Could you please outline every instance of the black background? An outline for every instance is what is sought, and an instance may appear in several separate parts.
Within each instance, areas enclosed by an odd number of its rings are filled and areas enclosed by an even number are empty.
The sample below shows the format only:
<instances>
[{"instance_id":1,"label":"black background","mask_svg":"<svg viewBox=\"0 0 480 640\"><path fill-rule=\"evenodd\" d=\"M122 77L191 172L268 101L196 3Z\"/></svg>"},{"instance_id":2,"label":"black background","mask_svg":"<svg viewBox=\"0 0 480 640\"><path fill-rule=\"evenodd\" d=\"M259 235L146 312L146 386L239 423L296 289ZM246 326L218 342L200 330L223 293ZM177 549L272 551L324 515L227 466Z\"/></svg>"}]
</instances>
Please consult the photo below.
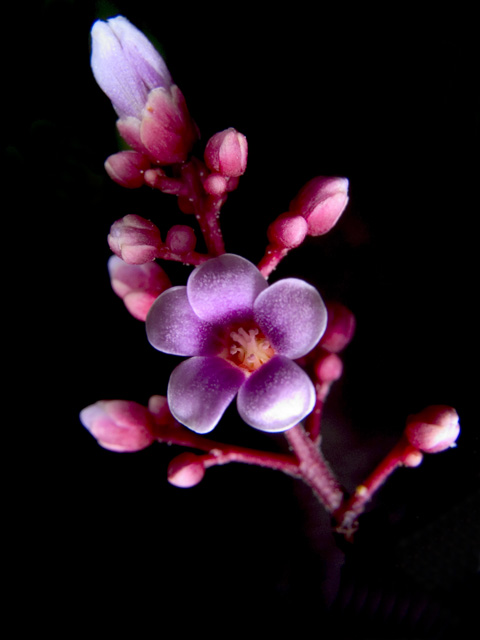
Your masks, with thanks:
<instances>
[{"instance_id":1,"label":"black background","mask_svg":"<svg viewBox=\"0 0 480 640\"><path fill-rule=\"evenodd\" d=\"M12 518L14 572L10 591L14 605L30 611L39 627L64 629L89 625L96 615L107 630L133 622L135 637L150 637L139 628L145 624L157 630L203 628L229 636L233 629L303 633L344 638L450 638L468 628L477 591L478 537L477 297L476 222L478 215L478 125L476 83L479 51L471 31L472 16L460 11L420 15L399 6L384 12L351 12L343 5L262 9L254 4L193 6L147 2L103 3L56 0L26 4L12 18L7 44L6 184L13 192L5 221L14 223L4 248L12 250L10 278L19 311L15 390L20 392L13 435ZM158 445L137 454L118 455L101 449L78 422L78 411L101 398L123 398L146 404L150 395L163 394L176 359L161 355L148 345L142 324L130 317L109 287L107 232L113 221L131 212L155 220L164 235L171 224L190 223L177 211L175 199L155 192L123 190L106 178L102 162L118 148L112 107L95 84L89 66L89 30L94 20L121 13L156 40L203 136L197 153L215 132L234 125L249 141L249 168L221 213L227 249L257 262L264 251L268 223L283 211L304 182L317 175L343 175L350 179L350 204L336 228L324 238L310 239L282 263L271 279L294 275L312 282L326 298L340 299L357 314L357 335L345 353L345 376L331 393L325 416L324 451L347 490L352 490L397 440L407 415L433 403L455 406L463 428L457 448L425 459L420 468L398 470L365 513L353 545L332 537L328 516L299 483L274 472L241 466L212 469L198 487L182 491L166 483L167 462L179 451ZM214 434L221 441L281 450L282 437L269 438L241 424L232 408ZM167 263L165 268L175 284L184 284L190 269Z\"/></svg>"}]
</instances>

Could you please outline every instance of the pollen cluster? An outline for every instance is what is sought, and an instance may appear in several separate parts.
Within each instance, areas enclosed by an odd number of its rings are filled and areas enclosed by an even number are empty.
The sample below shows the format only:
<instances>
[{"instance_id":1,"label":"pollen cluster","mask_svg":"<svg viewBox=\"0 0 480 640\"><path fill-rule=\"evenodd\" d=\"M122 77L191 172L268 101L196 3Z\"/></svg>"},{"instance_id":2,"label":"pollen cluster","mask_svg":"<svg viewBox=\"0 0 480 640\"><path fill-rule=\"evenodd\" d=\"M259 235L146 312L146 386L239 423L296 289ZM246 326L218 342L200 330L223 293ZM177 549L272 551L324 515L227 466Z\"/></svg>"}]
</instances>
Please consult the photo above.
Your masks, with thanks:
<instances>
[{"instance_id":1,"label":"pollen cluster","mask_svg":"<svg viewBox=\"0 0 480 640\"><path fill-rule=\"evenodd\" d=\"M227 359L243 369L252 372L259 368L273 356L275 352L269 342L258 328L253 328L246 331L244 327L240 327L235 331L231 331L229 335L231 342L228 351Z\"/></svg>"}]
</instances>

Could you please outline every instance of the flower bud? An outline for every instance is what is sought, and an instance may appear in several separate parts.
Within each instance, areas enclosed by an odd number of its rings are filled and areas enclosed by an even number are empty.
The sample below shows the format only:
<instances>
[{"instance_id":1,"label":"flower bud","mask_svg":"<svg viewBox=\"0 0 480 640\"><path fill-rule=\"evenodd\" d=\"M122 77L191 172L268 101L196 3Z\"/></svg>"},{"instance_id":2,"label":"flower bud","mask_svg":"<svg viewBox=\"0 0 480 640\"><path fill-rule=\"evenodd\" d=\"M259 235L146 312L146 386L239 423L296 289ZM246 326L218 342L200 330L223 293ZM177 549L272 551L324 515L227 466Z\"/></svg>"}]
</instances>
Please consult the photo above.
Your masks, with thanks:
<instances>
[{"instance_id":1,"label":"flower bud","mask_svg":"<svg viewBox=\"0 0 480 640\"><path fill-rule=\"evenodd\" d=\"M92 28L92 47L91 66L96 80L100 87L110 99L115 110L119 116L117 127L122 137L133 149L147 156L156 164L166 165L184 162L198 136L198 130L189 113L183 95L177 86L173 84L170 74L162 58L145 36L124 17L118 16L105 22L96 20Z\"/></svg>"},{"instance_id":2,"label":"flower bud","mask_svg":"<svg viewBox=\"0 0 480 640\"><path fill-rule=\"evenodd\" d=\"M131 151L122 151L110 156L105 163L105 168L110 178L122 186L128 188L138 188L144 185L144 172L151 168L151 162L147 157L140 153Z\"/></svg>"},{"instance_id":3,"label":"flower bud","mask_svg":"<svg viewBox=\"0 0 480 640\"><path fill-rule=\"evenodd\" d=\"M171 251L180 255L186 254L194 250L196 243L195 231L188 225L175 225L170 228L167 234L165 243Z\"/></svg>"},{"instance_id":4,"label":"flower bud","mask_svg":"<svg viewBox=\"0 0 480 640\"><path fill-rule=\"evenodd\" d=\"M290 213L297 215L302 215L308 223L308 235L313 236L321 236L333 228L348 203L348 180L344 178L319 176L307 182L290 204Z\"/></svg>"},{"instance_id":5,"label":"flower bud","mask_svg":"<svg viewBox=\"0 0 480 640\"><path fill-rule=\"evenodd\" d=\"M83 409L80 414L80 419L82 423L103 448L117 452L133 452L146 448L156 440L150 431L153 425L151 416L146 408L136 402L117 400L111 401L100 401Z\"/></svg>"},{"instance_id":6,"label":"flower bud","mask_svg":"<svg viewBox=\"0 0 480 640\"><path fill-rule=\"evenodd\" d=\"M158 253L158 248L162 243L159 229L151 222L137 215L130 214L112 224L108 238L109 246L113 253L129 264L139 265L154 260Z\"/></svg>"},{"instance_id":7,"label":"flower bud","mask_svg":"<svg viewBox=\"0 0 480 640\"><path fill-rule=\"evenodd\" d=\"M229 177L237 177L243 174L246 170L248 150L247 140L245 136L237 131L233 128L230 128L215 134L208 142L205 149L204 158L206 163L210 170Z\"/></svg>"},{"instance_id":8,"label":"flower bud","mask_svg":"<svg viewBox=\"0 0 480 640\"><path fill-rule=\"evenodd\" d=\"M228 182L226 177L220 174L216 173L212 173L204 180L203 185L204 189L208 194L216 196L220 196L224 194L227 190L228 186Z\"/></svg>"},{"instance_id":9,"label":"flower bud","mask_svg":"<svg viewBox=\"0 0 480 640\"><path fill-rule=\"evenodd\" d=\"M341 378L343 371L343 364L340 358L334 353L324 353L314 362L314 369L317 379L321 382L332 383Z\"/></svg>"},{"instance_id":10,"label":"flower bud","mask_svg":"<svg viewBox=\"0 0 480 640\"><path fill-rule=\"evenodd\" d=\"M181 488L189 488L198 484L203 478L205 474L205 470L202 462L199 456L187 452L179 455L171 461L168 467L168 482L174 486Z\"/></svg>"},{"instance_id":11,"label":"flower bud","mask_svg":"<svg viewBox=\"0 0 480 640\"><path fill-rule=\"evenodd\" d=\"M300 246L307 235L308 225L305 219L301 216L292 214L288 212L281 215L268 226L267 233L269 242L273 244L284 248L291 249Z\"/></svg>"},{"instance_id":12,"label":"flower bud","mask_svg":"<svg viewBox=\"0 0 480 640\"><path fill-rule=\"evenodd\" d=\"M108 268L112 289L123 301L130 314L139 320L145 321L148 311L158 295L170 287L171 283L165 271L155 262L150 262L140 265L127 264L117 256L110 256L108 263Z\"/></svg>"},{"instance_id":13,"label":"flower bud","mask_svg":"<svg viewBox=\"0 0 480 640\"><path fill-rule=\"evenodd\" d=\"M453 408L442 405L434 405L428 407L419 413L408 417L405 432L406 437L410 443L421 451L428 453L434 453L442 451L454 446L460 431L459 418L457 413Z\"/></svg>"},{"instance_id":14,"label":"flower bud","mask_svg":"<svg viewBox=\"0 0 480 640\"><path fill-rule=\"evenodd\" d=\"M326 302L328 317L326 330L320 341L322 348L333 353L337 353L344 349L351 340L354 334L356 325L355 317L351 311L343 305L337 302Z\"/></svg>"}]
</instances>

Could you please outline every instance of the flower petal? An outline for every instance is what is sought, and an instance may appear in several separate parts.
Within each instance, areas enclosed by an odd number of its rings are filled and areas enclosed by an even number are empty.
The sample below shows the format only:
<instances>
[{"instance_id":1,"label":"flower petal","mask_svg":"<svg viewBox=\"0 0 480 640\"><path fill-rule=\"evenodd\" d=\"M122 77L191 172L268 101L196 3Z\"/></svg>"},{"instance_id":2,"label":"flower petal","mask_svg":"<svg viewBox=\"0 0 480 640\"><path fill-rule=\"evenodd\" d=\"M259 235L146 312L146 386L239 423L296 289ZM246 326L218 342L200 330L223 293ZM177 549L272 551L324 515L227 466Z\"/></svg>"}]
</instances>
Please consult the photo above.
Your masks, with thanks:
<instances>
[{"instance_id":1,"label":"flower petal","mask_svg":"<svg viewBox=\"0 0 480 640\"><path fill-rule=\"evenodd\" d=\"M188 301L185 286L176 286L168 289L157 298L150 309L146 321L147 337L152 346L165 353L183 356L208 355L218 352L218 347L215 349L214 338L211 325L199 319L192 310Z\"/></svg>"},{"instance_id":2,"label":"flower petal","mask_svg":"<svg viewBox=\"0 0 480 640\"><path fill-rule=\"evenodd\" d=\"M279 432L284 431L294 426L311 412L315 403L315 392L313 384L306 373L295 363L284 356L276 355L248 378L239 391L237 399L237 407L240 415L245 422L256 429L267 432Z\"/></svg>"},{"instance_id":3,"label":"flower petal","mask_svg":"<svg viewBox=\"0 0 480 640\"><path fill-rule=\"evenodd\" d=\"M197 433L208 433L215 427L245 379L243 372L221 358L213 357L193 357L183 362L174 369L170 378L167 394L169 407L174 417L181 423Z\"/></svg>"},{"instance_id":4,"label":"flower petal","mask_svg":"<svg viewBox=\"0 0 480 640\"><path fill-rule=\"evenodd\" d=\"M298 358L309 352L318 342L325 331L327 320L327 312L321 296L315 288L300 279L290 278L278 281L259 294L254 305L254 319L271 343L275 351L290 358Z\"/></svg>"},{"instance_id":5,"label":"flower petal","mask_svg":"<svg viewBox=\"0 0 480 640\"><path fill-rule=\"evenodd\" d=\"M251 317L253 304L260 292L267 288L268 284L266 280L252 263L242 257L232 254L225 254L206 262L192 272L187 283L187 293L189 301L195 313L203 320L211 322L222 322L247 317Z\"/></svg>"}]
</instances>

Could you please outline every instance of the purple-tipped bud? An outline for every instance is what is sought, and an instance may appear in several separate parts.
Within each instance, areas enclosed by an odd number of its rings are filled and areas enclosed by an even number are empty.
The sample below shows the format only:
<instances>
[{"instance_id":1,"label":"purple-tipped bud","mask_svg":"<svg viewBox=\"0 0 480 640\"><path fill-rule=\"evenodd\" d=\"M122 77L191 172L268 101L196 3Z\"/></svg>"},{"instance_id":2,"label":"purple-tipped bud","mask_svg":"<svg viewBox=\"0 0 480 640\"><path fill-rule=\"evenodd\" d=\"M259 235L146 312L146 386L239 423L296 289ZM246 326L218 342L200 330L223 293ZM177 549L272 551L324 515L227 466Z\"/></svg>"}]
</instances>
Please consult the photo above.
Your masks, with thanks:
<instances>
[{"instance_id":1,"label":"purple-tipped bud","mask_svg":"<svg viewBox=\"0 0 480 640\"><path fill-rule=\"evenodd\" d=\"M207 143L204 155L205 161L210 170L221 174L228 177L237 177L241 175L245 172L247 164L248 147L246 137L233 128L229 128L214 135Z\"/></svg>"},{"instance_id":2,"label":"purple-tipped bud","mask_svg":"<svg viewBox=\"0 0 480 640\"><path fill-rule=\"evenodd\" d=\"M149 310L158 295L170 287L171 283L165 271L155 262L150 262L140 265L127 264L117 256L111 256L108 262L108 268L112 289L123 301L131 315L144 322Z\"/></svg>"},{"instance_id":3,"label":"purple-tipped bud","mask_svg":"<svg viewBox=\"0 0 480 640\"><path fill-rule=\"evenodd\" d=\"M144 174L151 166L150 160L144 155L135 151L122 151L108 157L105 163L105 168L110 178L122 186L130 189L142 187L144 183Z\"/></svg>"},{"instance_id":4,"label":"purple-tipped bud","mask_svg":"<svg viewBox=\"0 0 480 640\"><path fill-rule=\"evenodd\" d=\"M203 478L205 474L204 466L198 455L187 452L179 455L170 462L168 469L168 482L174 486L181 488L189 488L198 484Z\"/></svg>"},{"instance_id":5,"label":"purple-tipped bud","mask_svg":"<svg viewBox=\"0 0 480 640\"><path fill-rule=\"evenodd\" d=\"M158 254L158 248L162 243L159 229L151 222L137 215L130 214L117 221L111 226L110 233L108 237L108 244L113 253L129 264L138 265L146 263L155 259Z\"/></svg>"},{"instance_id":6,"label":"purple-tipped bud","mask_svg":"<svg viewBox=\"0 0 480 640\"><path fill-rule=\"evenodd\" d=\"M305 219L301 216L292 214L288 212L281 215L268 226L267 233L268 238L271 243L284 248L291 249L300 246L306 237L308 229L308 225Z\"/></svg>"},{"instance_id":7,"label":"purple-tipped bud","mask_svg":"<svg viewBox=\"0 0 480 640\"><path fill-rule=\"evenodd\" d=\"M155 441L151 431L153 424L153 420L147 409L135 402L118 400L111 401L100 401L83 409L80 414L80 419L82 423L103 448L118 452L131 452L138 451L147 447Z\"/></svg>"},{"instance_id":8,"label":"purple-tipped bud","mask_svg":"<svg viewBox=\"0 0 480 640\"><path fill-rule=\"evenodd\" d=\"M165 245L173 252L181 255L186 254L195 249L196 239L194 230L188 225L173 225L167 233Z\"/></svg>"},{"instance_id":9,"label":"purple-tipped bud","mask_svg":"<svg viewBox=\"0 0 480 640\"><path fill-rule=\"evenodd\" d=\"M163 59L146 37L124 17L118 16L105 22L97 21L92 28L92 48L91 65L97 83L110 99L119 117L117 127L122 137L135 150L149 157L152 162L161 165L167 165L184 162L198 136L198 131L190 116L182 93L173 82Z\"/></svg>"},{"instance_id":10,"label":"purple-tipped bud","mask_svg":"<svg viewBox=\"0 0 480 640\"><path fill-rule=\"evenodd\" d=\"M308 224L308 235L313 236L320 236L331 230L344 210L348 202L348 180L344 178L319 176L309 181L300 191L290 204L290 213L304 217Z\"/></svg>"},{"instance_id":11,"label":"purple-tipped bud","mask_svg":"<svg viewBox=\"0 0 480 640\"><path fill-rule=\"evenodd\" d=\"M434 453L442 451L454 446L460 431L459 418L457 412L452 407L441 405L434 405L428 407L417 414L408 417L405 432L406 437L412 445L421 451L428 453Z\"/></svg>"},{"instance_id":12,"label":"purple-tipped bud","mask_svg":"<svg viewBox=\"0 0 480 640\"><path fill-rule=\"evenodd\" d=\"M172 79L163 59L143 33L122 16L117 16L105 22L99 20L94 23L91 32L92 44L91 65L94 76L101 89L110 99L114 108L120 117L132 116L140 119L150 91L158 87L171 88Z\"/></svg>"},{"instance_id":13,"label":"purple-tipped bud","mask_svg":"<svg viewBox=\"0 0 480 640\"><path fill-rule=\"evenodd\" d=\"M336 302L329 302L326 304L328 314L327 327L325 332L320 341L321 348L333 353L337 353L344 349L353 337L356 326L356 322L354 314L346 307L340 303Z\"/></svg>"}]
</instances>

